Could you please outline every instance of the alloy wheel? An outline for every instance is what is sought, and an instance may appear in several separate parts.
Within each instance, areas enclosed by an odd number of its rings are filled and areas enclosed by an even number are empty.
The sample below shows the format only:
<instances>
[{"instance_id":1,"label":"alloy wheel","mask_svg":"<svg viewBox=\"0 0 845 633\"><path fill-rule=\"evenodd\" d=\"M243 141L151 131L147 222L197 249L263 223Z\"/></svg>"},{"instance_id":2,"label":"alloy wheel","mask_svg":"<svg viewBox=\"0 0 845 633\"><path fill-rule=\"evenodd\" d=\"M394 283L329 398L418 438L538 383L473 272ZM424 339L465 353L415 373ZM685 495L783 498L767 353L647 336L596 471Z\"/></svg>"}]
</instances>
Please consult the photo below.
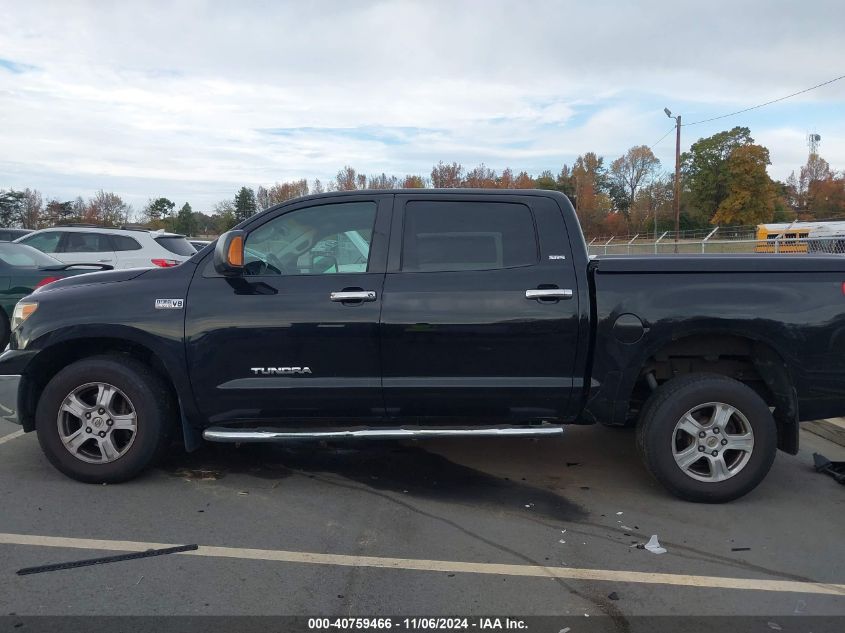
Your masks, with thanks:
<instances>
[{"instance_id":1,"label":"alloy wheel","mask_svg":"<svg viewBox=\"0 0 845 633\"><path fill-rule=\"evenodd\" d=\"M69 393L62 402L58 415L57 423L59 436L65 449L78 459L88 463L104 464L114 462L125 454L131 447L137 434L137 415L134 406L125 393L113 385L103 382L93 382L81 385Z\"/></svg>"},{"instance_id":2,"label":"alloy wheel","mask_svg":"<svg viewBox=\"0 0 845 633\"><path fill-rule=\"evenodd\" d=\"M672 437L672 451L676 464L688 476L701 482L720 482L732 478L746 466L751 456L754 446L754 435L750 423L743 413L729 404L718 402L710 402L693 407L676 423Z\"/></svg>"}]
</instances>

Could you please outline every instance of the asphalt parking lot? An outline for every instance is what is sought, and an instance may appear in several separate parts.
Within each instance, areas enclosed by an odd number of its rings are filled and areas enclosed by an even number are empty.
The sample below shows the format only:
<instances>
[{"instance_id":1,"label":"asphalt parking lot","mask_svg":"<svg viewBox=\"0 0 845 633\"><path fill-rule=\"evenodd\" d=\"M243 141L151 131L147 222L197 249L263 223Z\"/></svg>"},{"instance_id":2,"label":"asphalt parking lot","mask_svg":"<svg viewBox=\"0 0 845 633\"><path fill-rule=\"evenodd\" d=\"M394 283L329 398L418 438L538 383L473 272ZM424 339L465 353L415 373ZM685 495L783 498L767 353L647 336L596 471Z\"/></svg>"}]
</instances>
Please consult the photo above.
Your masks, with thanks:
<instances>
[{"instance_id":1,"label":"asphalt parking lot","mask_svg":"<svg viewBox=\"0 0 845 633\"><path fill-rule=\"evenodd\" d=\"M769 477L747 497L726 505L697 505L676 500L649 478L634 453L632 430L571 426L563 439L440 440L415 443L276 446L209 445L191 456L174 449L164 463L138 480L122 485L85 485L71 481L54 470L41 455L35 434L17 435L15 426L0 422L0 612L4 615L393 615L549 615L598 618L608 630L636 630L639 615L751 615L764 617L769 629L795 630L802 617L845 615L845 487L812 471L812 452L843 460L845 449L804 431L799 456L778 455ZM195 543L202 547L194 552L24 576L14 574L19 568L163 546ZM659 555L638 547L655 534L667 552Z\"/></svg>"}]
</instances>

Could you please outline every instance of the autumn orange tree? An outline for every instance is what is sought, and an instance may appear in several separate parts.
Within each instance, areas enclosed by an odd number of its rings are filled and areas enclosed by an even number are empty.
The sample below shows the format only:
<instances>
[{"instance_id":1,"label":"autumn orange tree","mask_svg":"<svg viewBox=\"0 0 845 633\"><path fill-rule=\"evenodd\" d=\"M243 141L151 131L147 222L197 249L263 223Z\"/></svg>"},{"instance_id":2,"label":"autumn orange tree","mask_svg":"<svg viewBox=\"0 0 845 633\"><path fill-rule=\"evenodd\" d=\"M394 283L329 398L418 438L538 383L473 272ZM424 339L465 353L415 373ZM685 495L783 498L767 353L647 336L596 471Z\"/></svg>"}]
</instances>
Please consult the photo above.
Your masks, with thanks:
<instances>
[{"instance_id":1,"label":"autumn orange tree","mask_svg":"<svg viewBox=\"0 0 845 633\"><path fill-rule=\"evenodd\" d=\"M401 188L425 188L426 184L425 180L422 176L416 175L406 175L401 184Z\"/></svg>"},{"instance_id":2,"label":"autumn orange tree","mask_svg":"<svg viewBox=\"0 0 845 633\"><path fill-rule=\"evenodd\" d=\"M265 209L282 202L309 194L309 187L307 179L304 178L296 180L282 183L276 183L268 188L262 186L257 189L256 196L257 204L259 209Z\"/></svg>"},{"instance_id":3,"label":"autumn orange tree","mask_svg":"<svg viewBox=\"0 0 845 633\"><path fill-rule=\"evenodd\" d=\"M768 149L759 145L748 144L734 148L726 160L724 166L726 195L721 201L712 219L712 224L733 225L744 225L771 222L774 216L777 196L777 190L766 169L770 162Z\"/></svg>"},{"instance_id":4,"label":"autumn orange tree","mask_svg":"<svg viewBox=\"0 0 845 633\"><path fill-rule=\"evenodd\" d=\"M431 180L433 188L457 188L463 186L463 176L464 170L463 166L456 162L448 164L441 161L431 169Z\"/></svg>"},{"instance_id":5,"label":"autumn orange tree","mask_svg":"<svg viewBox=\"0 0 845 633\"><path fill-rule=\"evenodd\" d=\"M845 173L838 174L830 168L829 163L817 154L811 153L808 157L807 163L800 168L798 177L792 171L784 186L785 194L793 210L802 220L820 220L845 217Z\"/></svg>"},{"instance_id":6,"label":"autumn orange tree","mask_svg":"<svg viewBox=\"0 0 845 633\"><path fill-rule=\"evenodd\" d=\"M807 207L814 218L823 219L841 218L845 217L845 174L836 175L832 174L825 178L808 183L807 198Z\"/></svg>"}]
</instances>

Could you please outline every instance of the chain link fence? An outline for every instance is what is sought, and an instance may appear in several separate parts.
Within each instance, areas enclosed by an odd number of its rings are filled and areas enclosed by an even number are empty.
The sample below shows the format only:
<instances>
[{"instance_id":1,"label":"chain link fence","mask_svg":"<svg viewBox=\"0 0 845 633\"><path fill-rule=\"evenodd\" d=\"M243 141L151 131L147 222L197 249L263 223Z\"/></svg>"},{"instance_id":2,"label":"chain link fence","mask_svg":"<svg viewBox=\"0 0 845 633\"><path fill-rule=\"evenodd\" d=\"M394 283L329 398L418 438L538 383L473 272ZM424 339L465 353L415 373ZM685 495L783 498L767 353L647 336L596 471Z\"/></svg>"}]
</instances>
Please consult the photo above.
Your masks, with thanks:
<instances>
[{"instance_id":1,"label":"chain link fence","mask_svg":"<svg viewBox=\"0 0 845 633\"><path fill-rule=\"evenodd\" d=\"M744 254L765 253L791 255L819 253L845 255L845 235L841 238L812 238L808 237L764 239L712 239L708 237L697 239L682 238L677 241L667 233L655 239L651 237L642 240L636 236L628 240L612 238L601 241L597 238L588 242L589 255L641 255L680 254Z\"/></svg>"}]
</instances>

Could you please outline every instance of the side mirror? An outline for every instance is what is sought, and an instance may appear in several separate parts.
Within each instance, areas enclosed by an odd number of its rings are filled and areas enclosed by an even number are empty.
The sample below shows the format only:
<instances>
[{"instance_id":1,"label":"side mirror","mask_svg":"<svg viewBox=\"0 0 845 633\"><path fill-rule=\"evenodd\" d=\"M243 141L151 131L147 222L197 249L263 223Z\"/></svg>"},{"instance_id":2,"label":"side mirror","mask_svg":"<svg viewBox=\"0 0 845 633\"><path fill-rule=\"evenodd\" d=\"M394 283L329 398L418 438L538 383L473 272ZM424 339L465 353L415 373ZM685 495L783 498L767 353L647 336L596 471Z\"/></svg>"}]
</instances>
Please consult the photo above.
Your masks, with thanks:
<instances>
[{"instance_id":1,"label":"side mirror","mask_svg":"<svg viewBox=\"0 0 845 633\"><path fill-rule=\"evenodd\" d=\"M223 234L218 238L213 255L213 260L215 271L224 276L231 277L243 275L244 261L244 249L246 233L241 230L233 230Z\"/></svg>"}]
</instances>

